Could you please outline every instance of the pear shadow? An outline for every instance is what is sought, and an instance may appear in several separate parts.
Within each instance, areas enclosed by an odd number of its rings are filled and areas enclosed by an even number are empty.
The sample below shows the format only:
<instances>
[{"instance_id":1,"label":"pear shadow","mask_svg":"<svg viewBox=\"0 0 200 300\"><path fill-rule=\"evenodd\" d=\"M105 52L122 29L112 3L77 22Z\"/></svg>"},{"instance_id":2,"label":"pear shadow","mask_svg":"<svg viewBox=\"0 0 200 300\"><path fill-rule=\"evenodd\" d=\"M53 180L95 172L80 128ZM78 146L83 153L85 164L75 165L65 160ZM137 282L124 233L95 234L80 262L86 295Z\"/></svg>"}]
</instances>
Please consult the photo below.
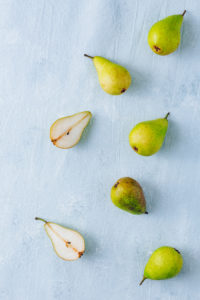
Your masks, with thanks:
<instances>
[{"instance_id":1,"label":"pear shadow","mask_svg":"<svg viewBox=\"0 0 200 300\"><path fill-rule=\"evenodd\" d=\"M193 58L193 56L191 55L194 50L194 46L196 45L196 41L198 37L197 34L198 34L197 30L195 30L196 27L197 29L199 25L196 21L196 23L194 23L194 18L192 18L192 16L189 11L187 11L184 17L182 28L182 32L180 48L181 52L183 51L183 53L188 53L188 51L190 55L189 57ZM188 60L188 56L187 54L187 58Z\"/></svg>"},{"instance_id":2,"label":"pear shadow","mask_svg":"<svg viewBox=\"0 0 200 300\"><path fill-rule=\"evenodd\" d=\"M96 257L97 247L97 242L95 238L89 234L88 233L84 235L85 243L85 255L88 255L86 256L91 257L95 255Z\"/></svg>"},{"instance_id":3,"label":"pear shadow","mask_svg":"<svg viewBox=\"0 0 200 300\"><path fill-rule=\"evenodd\" d=\"M181 271L179 275L180 279L188 278L187 279L187 281L193 282L193 284L197 286L199 279L198 281L199 276L200 262L198 258L198 254L194 255L191 254L191 249L190 249L184 248L186 249L180 250L180 251L183 258L183 266ZM196 256L196 260L195 258Z\"/></svg>"},{"instance_id":4,"label":"pear shadow","mask_svg":"<svg viewBox=\"0 0 200 300\"><path fill-rule=\"evenodd\" d=\"M146 202L146 210L148 213L150 215L154 213L155 213L156 209L157 209L160 197L159 196L158 189L157 189L148 181L146 181L142 179L142 180L139 181L143 190Z\"/></svg>"},{"instance_id":5,"label":"pear shadow","mask_svg":"<svg viewBox=\"0 0 200 300\"><path fill-rule=\"evenodd\" d=\"M138 93L138 91L144 91L146 94L146 89L148 89L148 86L150 82L150 78L145 75L144 72L139 71L133 67L130 68L128 65L127 70L130 72L132 80L131 84L127 92L127 94L132 93Z\"/></svg>"},{"instance_id":6,"label":"pear shadow","mask_svg":"<svg viewBox=\"0 0 200 300\"><path fill-rule=\"evenodd\" d=\"M87 142L88 144L89 137L92 133L91 132L91 126L92 128L95 121L95 117L93 115L89 123L85 129L84 130L81 138L78 144L79 144L80 147L84 146Z\"/></svg>"},{"instance_id":7,"label":"pear shadow","mask_svg":"<svg viewBox=\"0 0 200 300\"><path fill-rule=\"evenodd\" d=\"M163 154L163 152L172 152L176 151L177 152L178 147L180 139L180 132L178 124L174 121L170 119L171 115L171 113L168 119L169 120L168 124L168 128L164 142L160 150L159 149L159 154Z\"/></svg>"}]
</instances>

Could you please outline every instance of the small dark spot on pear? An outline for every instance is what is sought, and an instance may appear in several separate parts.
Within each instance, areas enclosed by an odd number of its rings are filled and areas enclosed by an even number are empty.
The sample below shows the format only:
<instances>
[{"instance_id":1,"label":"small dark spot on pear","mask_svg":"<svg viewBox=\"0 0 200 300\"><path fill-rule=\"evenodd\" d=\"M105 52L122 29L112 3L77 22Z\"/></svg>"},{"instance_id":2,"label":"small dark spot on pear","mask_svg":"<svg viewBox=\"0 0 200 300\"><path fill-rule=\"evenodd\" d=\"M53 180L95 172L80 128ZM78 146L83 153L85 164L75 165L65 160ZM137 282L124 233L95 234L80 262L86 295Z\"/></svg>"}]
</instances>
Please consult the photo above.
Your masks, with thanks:
<instances>
[{"instance_id":1,"label":"small dark spot on pear","mask_svg":"<svg viewBox=\"0 0 200 300\"><path fill-rule=\"evenodd\" d=\"M119 183L118 181L114 186L116 189Z\"/></svg>"},{"instance_id":2,"label":"small dark spot on pear","mask_svg":"<svg viewBox=\"0 0 200 300\"><path fill-rule=\"evenodd\" d=\"M148 214L147 210L145 213L146 214Z\"/></svg>"},{"instance_id":3,"label":"small dark spot on pear","mask_svg":"<svg viewBox=\"0 0 200 300\"><path fill-rule=\"evenodd\" d=\"M153 46L156 52L159 52L161 49L157 46L155 45Z\"/></svg>"},{"instance_id":4,"label":"small dark spot on pear","mask_svg":"<svg viewBox=\"0 0 200 300\"><path fill-rule=\"evenodd\" d=\"M81 258L83 256L84 252L78 252L79 258Z\"/></svg>"},{"instance_id":5,"label":"small dark spot on pear","mask_svg":"<svg viewBox=\"0 0 200 300\"><path fill-rule=\"evenodd\" d=\"M134 146L133 149L137 152L138 152L138 148Z\"/></svg>"},{"instance_id":6,"label":"small dark spot on pear","mask_svg":"<svg viewBox=\"0 0 200 300\"><path fill-rule=\"evenodd\" d=\"M180 255L180 251L175 248L173 249L178 252Z\"/></svg>"},{"instance_id":7,"label":"small dark spot on pear","mask_svg":"<svg viewBox=\"0 0 200 300\"><path fill-rule=\"evenodd\" d=\"M121 91L121 93L124 93L126 90L124 87Z\"/></svg>"},{"instance_id":8,"label":"small dark spot on pear","mask_svg":"<svg viewBox=\"0 0 200 300\"><path fill-rule=\"evenodd\" d=\"M66 135L69 135L70 132L68 131Z\"/></svg>"}]
</instances>

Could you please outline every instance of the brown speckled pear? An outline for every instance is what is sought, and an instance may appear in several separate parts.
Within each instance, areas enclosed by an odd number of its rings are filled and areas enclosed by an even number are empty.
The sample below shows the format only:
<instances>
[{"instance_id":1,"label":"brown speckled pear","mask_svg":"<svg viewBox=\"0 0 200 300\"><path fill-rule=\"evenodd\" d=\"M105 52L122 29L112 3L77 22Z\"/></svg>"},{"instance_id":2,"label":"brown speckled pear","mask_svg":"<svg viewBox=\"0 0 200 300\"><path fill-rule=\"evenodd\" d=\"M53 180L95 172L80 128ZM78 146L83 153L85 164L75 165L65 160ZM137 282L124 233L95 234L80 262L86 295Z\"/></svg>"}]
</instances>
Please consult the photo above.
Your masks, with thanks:
<instances>
[{"instance_id":1,"label":"brown speckled pear","mask_svg":"<svg viewBox=\"0 0 200 300\"><path fill-rule=\"evenodd\" d=\"M141 214L146 213L147 215L146 208L146 203L143 191L139 183L135 180L129 177L125 177L118 180L117 181L114 185L111 190L111 198L113 203L119 208L133 214Z\"/></svg>"}]
</instances>

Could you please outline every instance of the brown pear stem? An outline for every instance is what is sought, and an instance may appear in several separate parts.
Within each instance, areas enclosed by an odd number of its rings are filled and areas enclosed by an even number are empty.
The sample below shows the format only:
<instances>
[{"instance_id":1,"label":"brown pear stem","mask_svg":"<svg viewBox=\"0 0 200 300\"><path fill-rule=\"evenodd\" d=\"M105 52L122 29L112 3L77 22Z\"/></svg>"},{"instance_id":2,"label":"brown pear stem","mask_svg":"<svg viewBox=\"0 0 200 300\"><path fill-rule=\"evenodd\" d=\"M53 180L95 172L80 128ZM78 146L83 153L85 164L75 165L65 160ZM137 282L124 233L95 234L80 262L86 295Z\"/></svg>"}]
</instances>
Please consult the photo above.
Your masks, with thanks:
<instances>
[{"instance_id":1,"label":"brown pear stem","mask_svg":"<svg viewBox=\"0 0 200 300\"><path fill-rule=\"evenodd\" d=\"M144 277L143 278L139 285L143 285L141 284L148 278Z\"/></svg>"},{"instance_id":2,"label":"brown pear stem","mask_svg":"<svg viewBox=\"0 0 200 300\"><path fill-rule=\"evenodd\" d=\"M41 218L35 217L35 220L39 220L45 223L49 223L47 221Z\"/></svg>"},{"instance_id":3,"label":"brown pear stem","mask_svg":"<svg viewBox=\"0 0 200 300\"><path fill-rule=\"evenodd\" d=\"M95 58L89 55L85 54L84 54L84 56L89 58L91 59Z\"/></svg>"},{"instance_id":4,"label":"brown pear stem","mask_svg":"<svg viewBox=\"0 0 200 300\"><path fill-rule=\"evenodd\" d=\"M167 119L170 114L170 112L168 112L164 118L165 119Z\"/></svg>"},{"instance_id":5,"label":"brown pear stem","mask_svg":"<svg viewBox=\"0 0 200 300\"><path fill-rule=\"evenodd\" d=\"M184 16L186 12L186 10L184 10L184 13L183 11L182 16Z\"/></svg>"}]
</instances>

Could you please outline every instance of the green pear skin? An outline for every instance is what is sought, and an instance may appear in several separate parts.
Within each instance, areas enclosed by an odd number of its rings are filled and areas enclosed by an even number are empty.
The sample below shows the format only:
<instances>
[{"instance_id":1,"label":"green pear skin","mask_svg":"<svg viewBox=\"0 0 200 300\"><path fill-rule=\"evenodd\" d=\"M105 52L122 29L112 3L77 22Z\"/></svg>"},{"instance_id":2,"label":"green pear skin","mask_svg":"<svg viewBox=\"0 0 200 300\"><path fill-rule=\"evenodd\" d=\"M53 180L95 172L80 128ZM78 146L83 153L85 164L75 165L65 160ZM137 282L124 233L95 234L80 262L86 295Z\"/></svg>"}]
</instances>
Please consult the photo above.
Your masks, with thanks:
<instances>
[{"instance_id":1,"label":"green pear skin","mask_svg":"<svg viewBox=\"0 0 200 300\"><path fill-rule=\"evenodd\" d=\"M98 56L93 57L86 54L83 55L92 59L97 71L100 85L105 92L112 95L120 95L126 91L129 87L131 83L131 77L129 72L125 68L106 59L102 57Z\"/></svg>"},{"instance_id":2,"label":"green pear skin","mask_svg":"<svg viewBox=\"0 0 200 300\"><path fill-rule=\"evenodd\" d=\"M161 280L168 279L174 277L181 271L183 263L183 259L181 254L177 249L167 246L163 246L154 251L152 255L150 257L145 267L144 274L142 281L141 280L140 285L147 279L156 280Z\"/></svg>"},{"instance_id":3,"label":"green pear skin","mask_svg":"<svg viewBox=\"0 0 200 300\"><path fill-rule=\"evenodd\" d=\"M167 55L175 51L178 47L180 43L181 39L181 28L183 20L183 18L186 12L186 10L184 10L183 14L169 16L166 18L154 24L151 28L148 35L148 43L153 52L160 55Z\"/></svg>"},{"instance_id":4,"label":"green pear skin","mask_svg":"<svg viewBox=\"0 0 200 300\"><path fill-rule=\"evenodd\" d=\"M168 127L168 121L167 119L169 115L169 112L165 117L165 118L148 121L145 121L137 124L131 131L129 135L129 141L130 145L136 153L137 153L144 156L150 156L154 154L159 151L163 144Z\"/></svg>"},{"instance_id":5,"label":"green pear skin","mask_svg":"<svg viewBox=\"0 0 200 300\"><path fill-rule=\"evenodd\" d=\"M114 205L115 205L119 208L133 214L141 214L146 213L147 215L146 208L146 203L143 191L139 183L135 180L129 177L126 177L119 179L114 185L111 190L111 199Z\"/></svg>"}]
</instances>

